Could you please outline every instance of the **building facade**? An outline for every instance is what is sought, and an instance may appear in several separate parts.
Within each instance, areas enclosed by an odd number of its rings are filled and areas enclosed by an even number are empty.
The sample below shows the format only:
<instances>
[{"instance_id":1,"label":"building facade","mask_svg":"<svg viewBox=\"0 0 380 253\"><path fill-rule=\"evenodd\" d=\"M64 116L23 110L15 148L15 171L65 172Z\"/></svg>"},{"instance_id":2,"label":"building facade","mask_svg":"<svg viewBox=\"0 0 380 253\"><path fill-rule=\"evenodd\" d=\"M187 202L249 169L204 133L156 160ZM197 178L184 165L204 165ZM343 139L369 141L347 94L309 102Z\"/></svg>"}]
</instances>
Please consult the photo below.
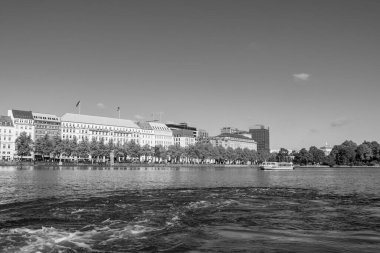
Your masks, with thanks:
<instances>
[{"instance_id":1,"label":"building facade","mask_svg":"<svg viewBox=\"0 0 380 253\"><path fill-rule=\"evenodd\" d=\"M173 134L174 144L175 145L185 148L191 145L195 145L195 138L192 130L182 129L171 129Z\"/></svg>"},{"instance_id":2,"label":"building facade","mask_svg":"<svg viewBox=\"0 0 380 253\"><path fill-rule=\"evenodd\" d=\"M141 146L147 145L151 147L154 147L155 143L155 136L153 128L152 128L148 122L137 122L137 125L141 128L140 141Z\"/></svg>"},{"instance_id":3,"label":"building facade","mask_svg":"<svg viewBox=\"0 0 380 253\"><path fill-rule=\"evenodd\" d=\"M155 146L161 145L162 146L166 148L172 145L174 145L174 140L172 132L170 128L168 127L163 123L156 121L150 121L148 122L152 129L153 129L155 137Z\"/></svg>"},{"instance_id":4,"label":"building facade","mask_svg":"<svg viewBox=\"0 0 380 253\"><path fill-rule=\"evenodd\" d=\"M52 138L52 137L56 136L60 136L61 134L60 125L61 127L60 119L59 117L55 115L39 113L34 113L33 111L32 115L33 115L35 130L35 138L37 139L43 137L47 135Z\"/></svg>"},{"instance_id":5,"label":"building facade","mask_svg":"<svg viewBox=\"0 0 380 253\"><path fill-rule=\"evenodd\" d=\"M13 110L8 110L8 116L11 117L15 130L15 136L14 134L15 140L22 132L26 132L26 134L30 136L33 141L35 140L35 131L34 120L32 112L30 111L15 110L11 109Z\"/></svg>"},{"instance_id":6,"label":"building facade","mask_svg":"<svg viewBox=\"0 0 380 253\"><path fill-rule=\"evenodd\" d=\"M7 161L13 160L15 151L15 137L14 126L11 117L7 116L0 116L0 160Z\"/></svg>"},{"instance_id":7,"label":"building facade","mask_svg":"<svg viewBox=\"0 0 380 253\"><path fill-rule=\"evenodd\" d=\"M256 141L249 137L243 135L237 134L225 133L220 134L220 135L213 137L210 138L210 143L214 146L221 146L227 149L228 148L236 149L239 148L244 149L246 148L250 150L257 150L257 145Z\"/></svg>"},{"instance_id":8,"label":"building facade","mask_svg":"<svg viewBox=\"0 0 380 253\"><path fill-rule=\"evenodd\" d=\"M254 139L257 143L257 151L259 152L263 151L266 152L270 152L270 138L269 127L266 127L262 125L257 125L254 127L249 129L249 133L251 134L253 140Z\"/></svg>"},{"instance_id":9,"label":"building facade","mask_svg":"<svg viewBox=\"0 0 380 253\"><path fill-rule=\"evenodd\" d=\"M139 143L140 141L141 128L137 124L130 120L95 116L66 113L61 118L61 138L64 140L72 140L75 138L79 141L87 140L91 142L94 138L97 141L104 140L104 143L109 143L112 139L113 143L122 145L125 143L132 141Z\"/></svg>"}]
</instances>

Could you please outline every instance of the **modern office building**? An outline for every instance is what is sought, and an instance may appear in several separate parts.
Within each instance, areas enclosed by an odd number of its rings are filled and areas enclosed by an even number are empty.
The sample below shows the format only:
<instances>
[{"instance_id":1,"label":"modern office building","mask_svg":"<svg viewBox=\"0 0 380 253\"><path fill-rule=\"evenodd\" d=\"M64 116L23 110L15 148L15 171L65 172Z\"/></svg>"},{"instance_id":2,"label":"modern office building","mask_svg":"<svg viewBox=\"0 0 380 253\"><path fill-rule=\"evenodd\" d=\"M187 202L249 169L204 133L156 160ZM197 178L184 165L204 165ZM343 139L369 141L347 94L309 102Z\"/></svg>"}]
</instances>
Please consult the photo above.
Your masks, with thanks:
<instances>
[{"instance_id":1,"label":"modern office building","mask_svg":"<svg viewBox=\"0 0 380 253\"><path fill-rule=\"evenodd\" d=\"M43 137L47 134L49 137L60 136L61 134L60 125L61 127L60 119L58 116L50 114L38 113L33 112L32 115L33 115L35 130L35 138L37 139Z\"/></svg>"},{"instance_id":2,"label":"modern office building","mask_svg":"<svg viewBox=\"0 0 380 253\"><path fill-rule=\"evenodd\" d=\"M245 149L246 148L250 150L257 150L257 145L256 141L249 137L244 135L232 133L223 133L219 135L214 137L210 137L210 143L214 146L221 146L227 149L228 148L236 149L237 148Z\"/></svg>"},{"instance_id":3,"label":"modern office building","mask_svg":"<svg viewBox=\"0 0 380 253\"><path fill-rule=\"evenodd\" d=\"M116 144L123 144L130 141L134 141L138 144L141 132L141 128L137 124L130 120L95 116L66 113L61 118L61 136L63 140L72 140L75 136L78 141L86 140L90 141L94 139L99 142L102 138L106 144L112 140Z\"/></svg>"},{"instance_id":4,"label":"modern office building","mask_svg":"<svg viewBox=\"0 0 380 253\"><path fill-rule=\"evenodd\" d=\"M156 121L150 121L148 122L152 129L153 129L155 137L155 146L161 145L162 146L166 148L174 144L173 134L170 128L166 125L163 123Z\"/></svg>"},{"instance_id":5,"label":"modern office building","mask_svg":"<svg viewBox=\"0 0 380 253\"><path fill-rule=\"evenodd\" d=\"M34 120L33 115L31 111L16 110L12 109L13 110L8 110L8 116L11 117L13 124L15 128L15 138L17 138L22 132L26 132L27 135L30 135L32 140L34 141L35 139L35 131Z\"/></svg>"},{"instance_id":6,"label":"modern office building","mask_svg":"<svg viewBox=\"0 0 380 253\"><path fill-rule=\"evenodd\" d=\"M152 128L148 122L146 122L140 121L142 122L137 122L137 125L141 128L140 141L141 146L148 145L151 147L154 147L155 143L155 136L153 128Z\"/></svg>"},{"instance_id":7,"label":"modern office building","mask_svg":"<svg viewBox=\"0 0 380 253\"><path fill-rule=\"evenodd\" d=\"M270 152L270 140L269 127L265 127L264 125L257 125L249 129L249 133L251 134L252 139L254 139L257 143L257 151L259 152L263 151Z\"/></svg>"},{"instance_id":8,"label":"modern office building","mask_svg":"<svg viewBox=\"0 0 380 253\"><path fill-rule=\"evenodd\" d=\"M13 160L14 155L15 151L15 137L14 126L11 117L7 116L0 116L0 160L7 160L5 161Z\"/></svg>"}]
</instances>

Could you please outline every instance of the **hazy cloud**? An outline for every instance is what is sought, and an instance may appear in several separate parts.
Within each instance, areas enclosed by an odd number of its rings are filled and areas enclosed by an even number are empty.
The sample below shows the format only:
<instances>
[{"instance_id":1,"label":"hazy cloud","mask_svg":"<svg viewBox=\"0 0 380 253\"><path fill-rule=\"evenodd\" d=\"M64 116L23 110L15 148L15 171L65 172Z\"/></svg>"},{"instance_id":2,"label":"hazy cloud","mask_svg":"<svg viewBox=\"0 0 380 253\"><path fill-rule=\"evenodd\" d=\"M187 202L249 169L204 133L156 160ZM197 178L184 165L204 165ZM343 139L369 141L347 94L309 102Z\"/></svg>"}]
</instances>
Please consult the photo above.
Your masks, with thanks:
<instances>
[{"instance_id":1,"label":"hazy cloud","mask_svg":"<svg viewBox=\"0 0 380 253\"><path fill-rule=\"evenodd\" d=\"M331 127L341 127L349 124L350 122L351 121L347 118L339 118L331 122Z\"/></svg>"},{"instance_id":2,"label":"hazy cloud","mask_svg":"<svg viewBox=\"0 0 380 253\"><path fill-rule=\"evenodd\" d=\"M293 74L294 79L297 81L307 81L310 77L312 75L305 73L300 73L296 74Z\"/></svg>"},{"instance_id":3,"label":"hazy cloud","mask_svg":"<svg viewBox=\"0 0 380 253\"><path fill-rule=\"evenodd\" d=\"M139 120L140 120L144 119L144 117L140 115L136 114L138 115L134 115L135 118Z\"/></svg>"},{"instance_id":4,"label":"hazy cloud","mask_svg":"<svg viewBox=\"0 0 380 253\"><path fill-rule=\"evenodd\" d=\"M97 107L102 109L106 107L105 106L103 103L99 102L98 104L97 102Z\"/></svg>"}]
</instances>

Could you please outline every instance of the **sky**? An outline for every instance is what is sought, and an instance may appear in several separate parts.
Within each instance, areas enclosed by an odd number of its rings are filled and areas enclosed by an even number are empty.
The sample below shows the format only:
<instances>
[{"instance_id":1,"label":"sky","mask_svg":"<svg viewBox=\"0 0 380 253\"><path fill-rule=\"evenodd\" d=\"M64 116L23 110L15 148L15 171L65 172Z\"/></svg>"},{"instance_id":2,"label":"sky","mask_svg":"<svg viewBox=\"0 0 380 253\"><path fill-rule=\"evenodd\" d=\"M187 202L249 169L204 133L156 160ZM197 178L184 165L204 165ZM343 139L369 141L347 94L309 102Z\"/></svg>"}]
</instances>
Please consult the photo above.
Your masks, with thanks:
<instances>
[{"instance_id":1,"label":"sky","mask_svg":"<svg viewBox=\"0 0 380 253\"><path fill-rule=\"evenodd\" d=\"M380 1L374 0L251 0L247 1L203 0L119 1L77 0L73 1L37 0L32 1L2 0L0 4L0 114L6 115L9 108L61 115L68 112L76 113L75 103L81 100L81 114L117 117L116 107L120 106L122 119L147 120L161 116L163 122L186 122L190 125L207 130L212 136L219 134L222 127L229 126L245 130L257 124L263 124L270 127L271 148L299 149L304 147L340 144L347 139L360 143L366 140L380 142L380 118L378 112L380 105Z\"/></svg>"}]
</instances>

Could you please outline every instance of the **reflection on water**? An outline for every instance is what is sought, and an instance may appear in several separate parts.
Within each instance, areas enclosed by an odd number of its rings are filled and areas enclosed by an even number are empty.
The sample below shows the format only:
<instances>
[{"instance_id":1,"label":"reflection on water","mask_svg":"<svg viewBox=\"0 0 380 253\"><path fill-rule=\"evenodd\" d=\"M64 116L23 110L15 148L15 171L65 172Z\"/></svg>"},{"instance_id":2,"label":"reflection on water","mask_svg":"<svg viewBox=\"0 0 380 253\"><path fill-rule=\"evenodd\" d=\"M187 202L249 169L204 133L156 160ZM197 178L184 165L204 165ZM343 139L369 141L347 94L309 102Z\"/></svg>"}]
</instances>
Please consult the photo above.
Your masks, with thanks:
<instances>
[{"instance_id":1,"label":"reflection on water","mask_svg":"<svg viewBox=\"0 0 380 253\"><path fill-rule=\"evenodd\" d=\"M335 170L329 168L317 169L300 169L292 171L261 171L250 168L120 168L80 167L61 168L57 167L28 167L21 170L13 167L2 167L0 173L0 252L161 252L309 252L377 252L380 246L380 170L373 168L355 168Z\"/></svg>"}]
</instances>

